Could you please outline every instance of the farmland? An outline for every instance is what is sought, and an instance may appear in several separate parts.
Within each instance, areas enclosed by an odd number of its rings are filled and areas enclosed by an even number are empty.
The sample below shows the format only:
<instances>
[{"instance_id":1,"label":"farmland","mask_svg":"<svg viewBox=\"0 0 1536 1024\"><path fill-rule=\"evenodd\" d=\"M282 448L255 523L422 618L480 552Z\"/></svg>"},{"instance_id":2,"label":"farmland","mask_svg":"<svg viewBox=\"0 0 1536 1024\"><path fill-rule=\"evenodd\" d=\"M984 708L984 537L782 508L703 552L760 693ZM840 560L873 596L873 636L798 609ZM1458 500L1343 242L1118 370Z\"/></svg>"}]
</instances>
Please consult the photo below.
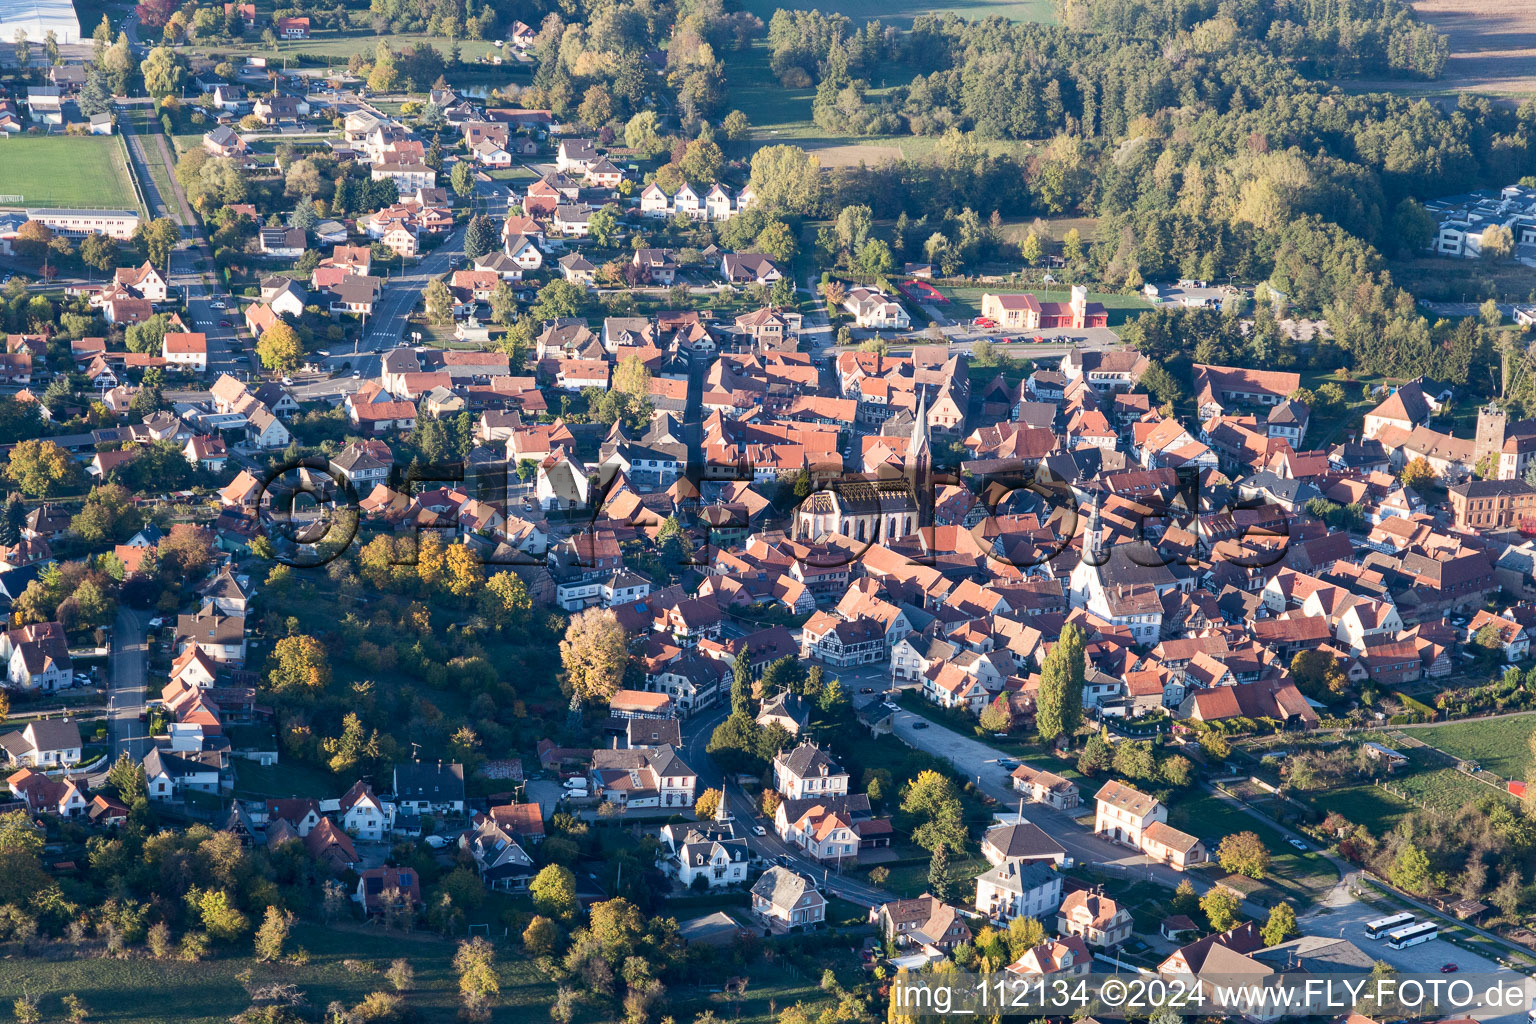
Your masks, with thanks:
<instances>
[{"instance_id":1,"label":"farmland","mask_svg":"<svg viewBox=\"0 0 1536 1024\"><path fill-rule=\"evenodd\" d=\"M1495 5L1486 0L1419 0L1413 5L1420 16L1449 36L1451 51L1441 81L1432 84L1438 91L1449 92L1472 90L1501 94L1528 94L1536 91L1536 7L1529 3Z\"/></svg>"},{"instance_id":2,"label":"farmland","mask_svg":"<svg viewBox=\"0 0 1536 1024\"><path fill-rule=\"evenodd\" d=\"M23 196L20 205L35 207L71 207L135 209L137 204L124 162L123 143L116 137L17 136L0 141L0 193Z\"/></svg>"},{"instance_id":3,"label":"farmland","mask_svg":"<svg viewBox=\"0 0 1536 1024\"><path fill-rule=\"evenodd\" d=\"M1526 780L1532 765L1531 738L1536 729L1536 714L1483 721L1468 721L1413 731L1414 737L1455 757L1479 762L1482 768L1507 779Z\"/></svg>"}]
</instances>

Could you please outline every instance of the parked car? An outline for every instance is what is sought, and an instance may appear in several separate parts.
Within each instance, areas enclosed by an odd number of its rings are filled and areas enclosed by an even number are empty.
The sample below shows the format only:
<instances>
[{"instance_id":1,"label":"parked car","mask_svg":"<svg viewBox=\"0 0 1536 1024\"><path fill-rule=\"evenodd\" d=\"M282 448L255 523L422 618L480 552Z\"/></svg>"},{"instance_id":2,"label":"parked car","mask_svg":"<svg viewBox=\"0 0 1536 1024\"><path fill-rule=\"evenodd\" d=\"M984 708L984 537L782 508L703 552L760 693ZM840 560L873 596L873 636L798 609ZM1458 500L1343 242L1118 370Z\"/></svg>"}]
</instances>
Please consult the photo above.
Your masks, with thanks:
<instances>
[{"instance_id":1,"label":"parked car","mask_svg":"<svg viewBox=\"0 0 1536 1024\"><path fill-rule=\"evenodd\" d=\"M587 789L587 779L584 777L573 777L564 781L564 788L568 790L573 789Z\"/></svg>"},{"instance_id":2,"label":"parked car","mask_svg":"<svg viewBox=\"0 0 1536 1024\"><path fill-rule=\"evenodd\" d=\"M1307 852L1310 848L1303 842L1295 838L1291 838L1286 841L1296 849L1303 852Z\"/></svg>"},{"instance_id":3,"label":"parked car","mask_svg":"<svg viewBox=\"0 0 1536 1024\"><path fill-rule=\"evenodd\" d=\"M427 835L423 840L428 846L434 849L440 849L448 846L448 841L445 837L438 835Z\"/></svg>"},{"instance_id":4,"label":"parked car","mask_svg":"<svg viewBox=\"0 0 1536 1024\"><path fill-rule=\"evenodd\" d=\"M757 825L752 828L753 835L761 837L766 835L766 828L761 825Z\"/></svg>"},{"instance_id":5,"label":"parked car","mask_svg":"<svg viewBox=\"0 0 1536 1024\"><path fill-rule=\"evenodd\" d=\"M870 694L874 693L874 687L864 687L859 690L859 694Z\"/></svg>"},{"instance_id":6,"label":"parked car","mask_svg":"<svg viewBox=\"0 0 1536 1024\"><path fill-rule=\"evenodd\" d=\"M912 728L915 730L928 729L930 724L926 721L918 721L913 724Z\"/></svg>"}]
</instances>

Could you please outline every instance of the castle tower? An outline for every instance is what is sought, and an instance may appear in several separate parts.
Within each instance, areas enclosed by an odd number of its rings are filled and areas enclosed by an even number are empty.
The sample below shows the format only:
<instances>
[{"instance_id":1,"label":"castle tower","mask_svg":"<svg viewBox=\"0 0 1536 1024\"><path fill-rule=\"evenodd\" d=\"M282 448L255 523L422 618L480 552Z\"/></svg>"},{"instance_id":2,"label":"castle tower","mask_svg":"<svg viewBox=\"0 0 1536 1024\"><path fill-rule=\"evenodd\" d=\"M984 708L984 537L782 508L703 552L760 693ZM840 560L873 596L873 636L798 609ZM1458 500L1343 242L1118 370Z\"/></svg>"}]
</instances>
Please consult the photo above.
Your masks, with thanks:
<instances>
[{"instance_id":1,"label":"castle tower","mask_svg":"<svg viewBox=\"0 0 1536 1024\"><path fill-rule=\"evenodd\" d=\"M1503 448L1506 436L1507 414L1502 407L1491 403L1479 409L1475 435L1473 460L1475 465L1490 453L1496 458Z\"/></svg>"}]
</instances>

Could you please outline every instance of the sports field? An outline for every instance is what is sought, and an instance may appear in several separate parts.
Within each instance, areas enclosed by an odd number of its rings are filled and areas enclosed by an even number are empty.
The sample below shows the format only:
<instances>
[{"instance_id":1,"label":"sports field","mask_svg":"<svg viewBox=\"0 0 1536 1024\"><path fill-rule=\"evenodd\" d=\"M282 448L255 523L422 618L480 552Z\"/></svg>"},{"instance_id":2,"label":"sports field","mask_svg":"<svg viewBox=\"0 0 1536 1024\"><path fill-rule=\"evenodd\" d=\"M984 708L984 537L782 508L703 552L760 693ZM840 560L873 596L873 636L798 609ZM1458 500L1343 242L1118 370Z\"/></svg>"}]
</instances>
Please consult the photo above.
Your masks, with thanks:
<instances>
[{"instance_id":1,"label":"sports field","mask_svg":"<svg viewBox=\"0 0 1536 1024\"><path fill-rule=\"evenodd\" d=\"M8 205L36 207L70 207L136 209L137 203L124 165L123 146L117 137L22 136L0 138L0 193L23 198L7 200Z\"/></svg>"}]
</instances>

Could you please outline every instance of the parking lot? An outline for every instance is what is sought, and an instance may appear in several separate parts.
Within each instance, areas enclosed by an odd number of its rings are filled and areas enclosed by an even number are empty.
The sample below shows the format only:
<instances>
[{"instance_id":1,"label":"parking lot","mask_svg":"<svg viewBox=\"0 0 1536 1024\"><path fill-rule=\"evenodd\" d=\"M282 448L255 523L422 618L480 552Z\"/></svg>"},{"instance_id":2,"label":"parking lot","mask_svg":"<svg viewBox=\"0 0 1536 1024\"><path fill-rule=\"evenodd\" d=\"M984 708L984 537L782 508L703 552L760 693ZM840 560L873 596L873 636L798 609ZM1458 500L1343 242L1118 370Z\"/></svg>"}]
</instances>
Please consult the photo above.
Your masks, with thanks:
<instances>
[{"instance_id":1,"label":"parking lot","mask_svg":"<svg viewBox=\"0 0 1536 1024\"><path fill-rule=\"evenodd\" d=\"M1336 892L1321 908L1301 918L1303 930L1311 934L1341 937L1348 940L1372 957L1384 961L1402 973L1441 975L1445 965L1455 964L1457 969L1442 976L1448 977L1480 975L1474 987L1480 991L1490 979L1496 978L1507 983L1521 976L1487 957L1463 949L1441 938L1399 950L1389 949L1385 939L1371 939L1365 932L1365 923L1392 914L1395 910L1382 904L1336 898L1341 894ZM1502 1007L1497 1009L1475 1010L1470 1015L1476 1020L1501 1024L1520 1024L1527 1020L1525 1009L1513 1010ZM1527 977L1524 981L1527 999L1536 994L1536 983ZM1428 915L1420 914L1418 920L1431 920ZM1458 1009L1456 1016L1465 1015Z\"/></svg>"}]
</instances>

